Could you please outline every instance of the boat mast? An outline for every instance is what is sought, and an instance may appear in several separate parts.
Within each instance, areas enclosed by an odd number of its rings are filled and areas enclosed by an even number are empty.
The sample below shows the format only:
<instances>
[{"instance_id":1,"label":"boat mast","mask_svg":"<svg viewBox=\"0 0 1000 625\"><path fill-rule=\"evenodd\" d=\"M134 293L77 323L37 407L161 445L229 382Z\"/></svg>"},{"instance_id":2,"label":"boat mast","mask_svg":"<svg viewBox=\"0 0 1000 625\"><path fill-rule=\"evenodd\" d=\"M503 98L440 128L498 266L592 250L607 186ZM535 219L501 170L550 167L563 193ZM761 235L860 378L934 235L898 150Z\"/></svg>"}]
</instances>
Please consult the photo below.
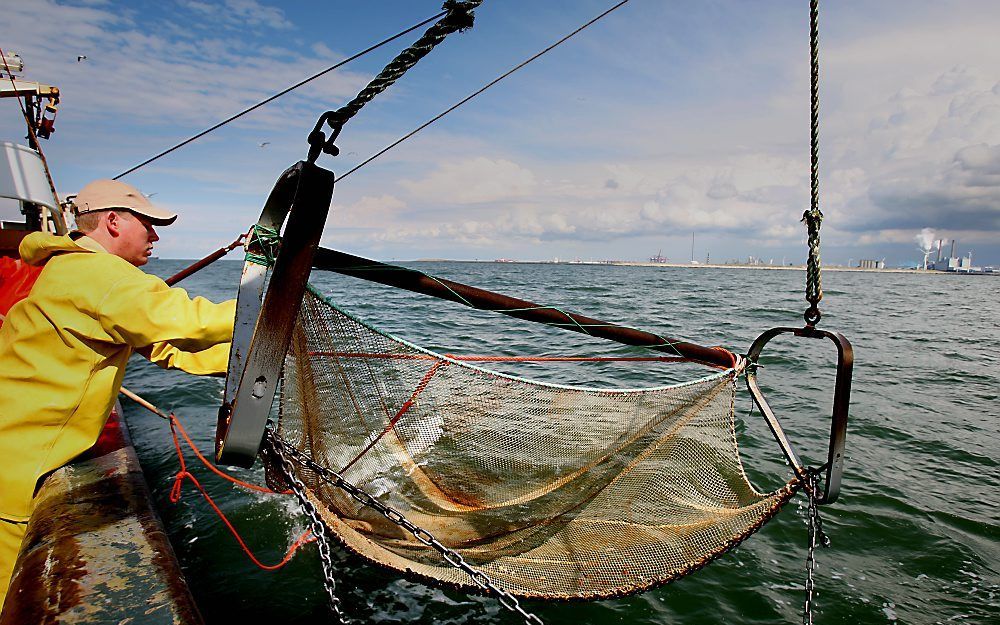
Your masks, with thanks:
<instances>
[{"instance_id":1,"label":"boat mast","mask_svg":"<svg viewBox=\"0 0 1000 625\"><path fill-rule=\"evenodd\" d=\"M58 195L46 160L38 139L48 139L54 130L54 122L58 107L60 93L58 87L21 79L15 75L23 71L23 61L18 54L0 49L0 98L16 98L27 126L27 137L30 149L37 153L41 160L47 182L56 201L56 207L34 204L26 212L30 223L32 216L36 221L36 226L43 231L53 231L57 234L65 234L68 230L68 216L65 210L60 207Z\"/></svg>"}]
</instances>

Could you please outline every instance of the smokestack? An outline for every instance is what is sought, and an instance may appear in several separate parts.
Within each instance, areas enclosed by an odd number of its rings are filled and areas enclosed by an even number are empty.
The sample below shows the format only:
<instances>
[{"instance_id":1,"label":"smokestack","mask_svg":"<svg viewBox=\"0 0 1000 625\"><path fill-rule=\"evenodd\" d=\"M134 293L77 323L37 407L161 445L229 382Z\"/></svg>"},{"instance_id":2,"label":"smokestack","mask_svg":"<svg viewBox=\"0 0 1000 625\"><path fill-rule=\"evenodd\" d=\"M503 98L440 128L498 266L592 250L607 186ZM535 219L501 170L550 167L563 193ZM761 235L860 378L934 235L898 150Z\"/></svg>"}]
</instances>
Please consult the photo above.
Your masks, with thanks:
<instances>
[{"instance_id":1,"label":"smokestack","mask_svg":"<svg viewBox=\"0 0 1000 625\"><path fill-rule=\"evenodd\" d=\"M952 239L951 244L951 250L949 258L954 258L955 256L955 250L956 240Z\"/></svg>"},{"instance_id":2,"label":"smokestack","mask_svg":"<svg viewBox=\"0 0 1000 625\"><path fill-rule=\"evenodd\" d=\"M938 240L937 250L938 252L936 262L940 262L942 258L943 244L943 240Z\"/></svg>"}]
</instances>

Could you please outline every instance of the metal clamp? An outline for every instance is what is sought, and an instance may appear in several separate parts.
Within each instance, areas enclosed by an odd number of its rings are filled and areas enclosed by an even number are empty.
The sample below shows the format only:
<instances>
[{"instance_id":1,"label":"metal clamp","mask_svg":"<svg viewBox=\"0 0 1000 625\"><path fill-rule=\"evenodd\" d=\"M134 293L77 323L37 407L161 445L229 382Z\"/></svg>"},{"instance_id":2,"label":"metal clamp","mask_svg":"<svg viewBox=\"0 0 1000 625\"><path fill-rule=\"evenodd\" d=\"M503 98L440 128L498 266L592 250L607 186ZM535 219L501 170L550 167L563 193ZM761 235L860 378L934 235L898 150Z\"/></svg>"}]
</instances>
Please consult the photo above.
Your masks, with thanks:
<instances>
[{"instance_id":1,"label":"metal clamp","mask_svg":"<svg viewBox=\"0 0 1000 625\"><path fill-rule=\"evenodd\" d=\"M828 338L836 345L838 353L837 373L834 392L831 427L827 463L819 469L826 469L823 495L817 501L821 504L833 503L839 496L843 467L843 459L845 446L853 365L853 349L849 340L840 333L823 330L808 325L802 328L779 327L764 332L752 344L746 356L749 362L746 378L747 386L756 404L764 416L771 431L797 476L806 483L806 469L793 450L774 413L764 398L756 378L757 363L761 352L769 341L780 334L793 334L799 337L824 339Z\"/></svg>"},{"instance_id":2,"label":"metal clamp","mask_svg":"<svg viewBox=\"0 0 1000 625\"><path fill-rule=\"evenodd\" d=\"M313 255L318 245L330 206L335 179L333 173L302 160L281 174L268 198L257 225L277 232L287 217L282 243L274 263L272 276L265 295L264 285L269 267L266 250L253 248L265 244L255 237L248 241L248 257L245 263L237 303L236 319L224 400L219 412L216 436L216 462L250 468L259 452L286 353L312 264Z\"/></svg>"},{"instance_id":3,"label":"metal clamp","mask_svg":"<svg viewBox=\"0 0 1000 625\"><path fill-rule=\"evenodd\" d=\"M309 163L315 163L321 152L334 156L339 155L340 149L334 144L341 132L345 121L338 116L336 111L327 111L320 116L307 138L310 146L307 159ZM323 131L324 124L329 124L331 128L331 133L328 139Z\"/></svg>"}]
</instances>

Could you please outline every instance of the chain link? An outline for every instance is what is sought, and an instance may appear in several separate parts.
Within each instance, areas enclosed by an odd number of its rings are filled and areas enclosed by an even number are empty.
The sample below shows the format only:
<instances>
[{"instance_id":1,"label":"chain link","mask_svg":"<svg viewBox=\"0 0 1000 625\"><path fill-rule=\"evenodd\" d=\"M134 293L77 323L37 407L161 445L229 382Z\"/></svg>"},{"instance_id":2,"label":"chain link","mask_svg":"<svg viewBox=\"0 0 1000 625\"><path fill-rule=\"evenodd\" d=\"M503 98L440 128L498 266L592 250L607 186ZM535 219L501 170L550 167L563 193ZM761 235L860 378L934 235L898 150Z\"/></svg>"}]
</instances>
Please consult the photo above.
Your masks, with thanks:
<instances>
[{"instance_id":1,"label":"chain link","mask_svg":"<svg viewBox=\"0 0 1000 625\"><path fill-rule=\"evenodd\" d=\"M805 489L808 497L808 544L806 565L805 597L803 619L803 625L813 625L813 618L815 582L814 577L816 565L815 552L817 541L824 547L829 547L830 540L823 530L818 504L819 496L819 473L813 469L808 469L806 475Z\"/></svg>"},{"instance_id":2,"label":"chain link","mask_svg":"<svg viewBox=\"0 0 1000 625\"><path fill-rule=\"evenodd\" d=\"M324 585L328 598L329 609L341 625L349 625L350 621L343 612L340 599L336 594L336 581L329 538L326 532L326 528L321 519L315 506L306 495L306 487L296 474L292 463L286 454L283 446L273 443L278 438L273 434L272 425L268 424L268 437L269 449L278 461L284 478L289 484L309 522L309 526L316 539L322 565L324 580Z\"/></svg>"},{"instance_id":3,"label":"chain link","mask_svg":"<svg viewBox=\"0 0 1000 625\"><path fill-rule=\"evenodd\" d=\"M350 483L337 472L318 464L306 455L283 440L273 429L273 425L269 424L267 431L267 441L277 456L282 462L282 467L304 491L304 484L290 471L292 461L309 470L329 483L343 490L360 503L377 511L389 520L410 532L419 542L434 549L452 566L465 572L478 587L496 597L503 607L519 615L527 625L544 625L543 621L536 615L525 610L515 596L497 586L487 574L468 564L462 555L456 551L445 546L428 531L412 523L400 512L382 503L360 488ZM310 508L314 514L316 510L309 501ZM292 485L298 497L297 486Z\"/></svg>"}]
</instances>

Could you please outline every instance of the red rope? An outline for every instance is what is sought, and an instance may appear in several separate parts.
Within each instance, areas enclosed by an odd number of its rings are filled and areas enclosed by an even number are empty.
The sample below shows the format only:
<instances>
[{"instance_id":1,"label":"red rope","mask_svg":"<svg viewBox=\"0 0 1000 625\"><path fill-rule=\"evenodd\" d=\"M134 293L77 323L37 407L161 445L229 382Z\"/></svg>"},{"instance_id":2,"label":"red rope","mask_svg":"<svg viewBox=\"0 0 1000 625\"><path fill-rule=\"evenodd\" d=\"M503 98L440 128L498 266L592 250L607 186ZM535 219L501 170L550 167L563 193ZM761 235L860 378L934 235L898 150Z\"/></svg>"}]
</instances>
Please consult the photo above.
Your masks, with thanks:
<instances>
[{"instance_id":1,"label":"red rope","mask_svg":"<svg viewBox=\"0 0 1000 625\"><path fill-rule=\"evenodd\" d=\"M188 471L179 437L178 432L202 463L216 474L237 485L260 492L274 494L289 494L291 490L281 493L236 479L213 466L199 451L175 415L170 413L169 421L172 438L180 468L174 479L169 498L172 503L180 501L183 482L186 478L192 482L238 543L244 552L254 564L263 570L270 571L278 570L288 563L300 547L316 540L309 530L300 535L292 544L280 562L270 565L262 563L249 548L236 529L193 474Z\"/></svg>"},{"instance_id":2,"label":"red rope","mask_svg":"<svg viewBox=\"0 0 1000 625\"><path fill-rule=\"evenodd\" d=\"M180 422L175 415L170 414L172 431L175 426L180 432L187 444L204 466L217 475L233 483L248 489L267 494L291 494L292 490L287 490L279 493L268 488L239 480L222 471L202 455ZM183 459L180 455L179 445L177 445L179 457L181 461L182 469L184 464ZM174 436L176 442L176 434Z\"/></svg>"},{"instance_id":3,"label":"red rope","mask_svg":"<svg viewBox=\"0 0 1000 625\"><path fill-rule=\"evenodd\" d=\"M341 473L345 471L355 464L362 457L386 434L393 429L395 425L399 420L412 406L420 394L425 390L431 379L442 365L447 365L447 361L441 360L437 360L424 376L418 384L408 400L403 404L394 416L384 428L382 432L377 436L347 464L341 469Z\"/></svg>"}]
</instances>

